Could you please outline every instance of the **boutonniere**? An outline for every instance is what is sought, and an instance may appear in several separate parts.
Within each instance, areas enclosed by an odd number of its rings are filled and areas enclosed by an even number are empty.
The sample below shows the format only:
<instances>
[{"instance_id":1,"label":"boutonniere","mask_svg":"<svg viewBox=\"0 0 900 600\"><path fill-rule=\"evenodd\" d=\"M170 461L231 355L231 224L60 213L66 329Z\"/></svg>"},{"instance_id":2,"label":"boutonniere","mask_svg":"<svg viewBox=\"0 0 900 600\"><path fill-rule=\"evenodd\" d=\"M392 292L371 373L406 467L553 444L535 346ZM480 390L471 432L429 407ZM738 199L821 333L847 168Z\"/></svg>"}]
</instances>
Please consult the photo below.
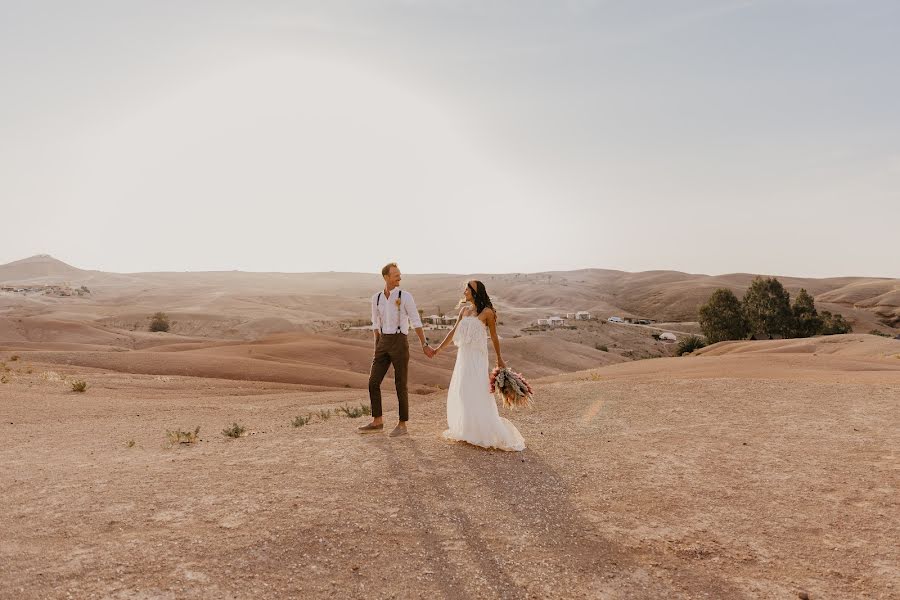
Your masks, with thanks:
<instances>
[{"instance_id":1,"label":"boutonniere","mask_svg":"<svg viewBox=\"0 0 900 600\"><path fill-rule=\"evenodd\" d=\"M395 301L395 305L396 303L397 307L400 307L401 305L401 300L399 298Z\"/></svg>"}]
</instances>

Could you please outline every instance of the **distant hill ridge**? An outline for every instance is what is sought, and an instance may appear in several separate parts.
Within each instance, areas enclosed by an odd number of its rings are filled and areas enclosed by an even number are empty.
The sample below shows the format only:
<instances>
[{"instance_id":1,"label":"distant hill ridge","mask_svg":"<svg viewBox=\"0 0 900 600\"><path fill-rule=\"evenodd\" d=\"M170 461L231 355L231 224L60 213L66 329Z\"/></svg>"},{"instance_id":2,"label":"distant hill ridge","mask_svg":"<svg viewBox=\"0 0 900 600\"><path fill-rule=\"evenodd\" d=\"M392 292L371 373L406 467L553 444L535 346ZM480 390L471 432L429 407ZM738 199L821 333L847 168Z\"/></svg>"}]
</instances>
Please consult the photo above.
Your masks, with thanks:
<instances>
[{"instance_id":1,"label":"distant hill ridge","mask_svg":"<svg viewBox=\"0 0 900 600\"><path fill-rule=\"evenodd\" d=\"M474 274L470 276L483 279L499 308L508 312L541 310L554 311L588 310L600 315L642 316L668 321L689 321L697 319L697 310L716 288L725 287L742 296L756 275L747 273L708 275L656 270L636 273L604 269L580 270L538 273ZM233 271L195 272L165 272L121 274L79 269L47 254L40 254L0 266L0 284L46 284L67 282L77 285L104 285L113 290L133 286L158 290L180 290L187 285L216 289L221 288L223 294L246 295L318 294L366 299L380 283L378 273L268 273ZM776 275L793 297L803 287L814 297L819 308L842 313L857 324L896 327L900 324L900 279L864 277L805 278ZM457 274L416 274L404 276L404 285L414 289L420 305L433 310L432 304L450 309L459 295L460 283L466 276Z\"/></svg>"}]
</instances>

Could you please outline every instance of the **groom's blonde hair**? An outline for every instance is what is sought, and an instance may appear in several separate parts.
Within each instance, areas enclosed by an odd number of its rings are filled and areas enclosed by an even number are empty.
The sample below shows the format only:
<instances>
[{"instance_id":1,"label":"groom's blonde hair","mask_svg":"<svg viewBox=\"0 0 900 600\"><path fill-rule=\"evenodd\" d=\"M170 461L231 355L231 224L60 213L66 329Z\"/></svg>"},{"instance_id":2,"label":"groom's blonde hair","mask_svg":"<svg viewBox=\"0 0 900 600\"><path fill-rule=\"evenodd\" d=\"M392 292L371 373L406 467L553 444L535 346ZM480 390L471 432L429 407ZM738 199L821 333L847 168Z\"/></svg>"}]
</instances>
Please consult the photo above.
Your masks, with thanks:
<instances>
[{"instance_id":1,"label":"groom's blonde hair","mask_svg":"<svg viewBox=\"0 0 900 600\"><path fill-rule=\"evenodd\" d=\"M382 276L384 277L388 276L389 272L392 267L397 267L399 270L399 268L396 262L390 262L383 267L381 271Z\"/></svg>"}]
</instances>

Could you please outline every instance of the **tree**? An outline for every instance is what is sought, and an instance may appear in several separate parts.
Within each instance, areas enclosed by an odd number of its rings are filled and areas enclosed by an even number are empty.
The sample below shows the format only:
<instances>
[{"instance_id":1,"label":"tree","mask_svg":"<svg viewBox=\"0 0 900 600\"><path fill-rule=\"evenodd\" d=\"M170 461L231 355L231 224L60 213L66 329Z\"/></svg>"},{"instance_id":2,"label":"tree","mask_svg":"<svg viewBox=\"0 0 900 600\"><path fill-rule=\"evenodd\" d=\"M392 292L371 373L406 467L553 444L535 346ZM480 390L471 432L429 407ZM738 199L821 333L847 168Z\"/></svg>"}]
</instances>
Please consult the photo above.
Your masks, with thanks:
<instances>
[{"instance_id":1,"label":"tree","mask_svg":"<svg viewBox=\"0 0 900 600\"><path fill-rule=\"evenodd\" d=\"M852 331L852 327L844 319L841 314L836 313L834 314L828 311L822 311L821 316L822 322L821 333L824 335L829 335L850 333Z\"/></svg>"},{"instance_id":2,"label":"tree","mask_svg":"<svg viewBox=\"0 0 900 600\"><path fill-rule=\"evenodd\" d=\"M731 290L726 288L721 288L714 291L707 303L700 307L699 312L700 325L704 335L710 344L726 340L738 340L746 338L748 334L748 327L742 311L741 303Z\"/></svg>"},{"instance_id":3,"label":"tree","mask_svg":"<svg viewBox=\"0 0 900 600\"><path fill-rule=\"evenodd\" d=\"M743 313L752 334L779 335L783 337L790 337L793 329L793 315L790 303L790 295L776 278L756 277L747 291L742 302Z\"/></svg>"},{"instance_id":4,"label":"tree","mask_svg":"<svg viewBox=\"0 0 900 600\"><path fill-rule=\"evenodd\" d=\"M823 325L823 322L816 309L812 296L808 294L805 289L801 289L794 301L792 308L793 320L793 336L802 338L811 337L820 333Z\"/></svg>"},{"instance_id":5,"label":"tree","mask_svg":"<svg viewBox=\"0 0 900 600\"><path fill-rule=\"evenodd\" d=\"M150 332L168 332L170 327L169 317L164 312L156 312L151 318L151 322L149 328Z\"/></svg>"}]
</instances>

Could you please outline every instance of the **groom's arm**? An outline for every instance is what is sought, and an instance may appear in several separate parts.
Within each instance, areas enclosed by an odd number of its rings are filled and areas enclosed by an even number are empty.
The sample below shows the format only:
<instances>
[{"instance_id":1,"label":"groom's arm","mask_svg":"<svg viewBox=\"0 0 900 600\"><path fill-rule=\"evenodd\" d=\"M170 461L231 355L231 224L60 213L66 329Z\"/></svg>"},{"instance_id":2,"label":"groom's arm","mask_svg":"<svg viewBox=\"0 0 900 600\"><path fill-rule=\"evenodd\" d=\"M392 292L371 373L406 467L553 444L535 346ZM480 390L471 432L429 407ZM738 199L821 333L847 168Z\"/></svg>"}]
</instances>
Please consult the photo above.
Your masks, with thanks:
<instances>
[{"instance_id":1,"label":"groom's arm","mask_svg":"<svg viewBox=\"0 0 900 600\"><path fill-rule=\"evenodd\" d=\"M420 341L423 351L430 357L427 347L427 340L425 336L422 323L412 294L406 293L406 301L407 315Z\"/></svg>"},{"instance_id":2,"label":"groom's arm","mask_svg":"<svg viewBox=\"0 0 900 600\"><path fill-rule=\"evenodd\" d=\"M372 317L372 326L375 346L377 346L381 333L380 329L376 303L374 296L370 301Z\"/></svg>"}]
</instances>

